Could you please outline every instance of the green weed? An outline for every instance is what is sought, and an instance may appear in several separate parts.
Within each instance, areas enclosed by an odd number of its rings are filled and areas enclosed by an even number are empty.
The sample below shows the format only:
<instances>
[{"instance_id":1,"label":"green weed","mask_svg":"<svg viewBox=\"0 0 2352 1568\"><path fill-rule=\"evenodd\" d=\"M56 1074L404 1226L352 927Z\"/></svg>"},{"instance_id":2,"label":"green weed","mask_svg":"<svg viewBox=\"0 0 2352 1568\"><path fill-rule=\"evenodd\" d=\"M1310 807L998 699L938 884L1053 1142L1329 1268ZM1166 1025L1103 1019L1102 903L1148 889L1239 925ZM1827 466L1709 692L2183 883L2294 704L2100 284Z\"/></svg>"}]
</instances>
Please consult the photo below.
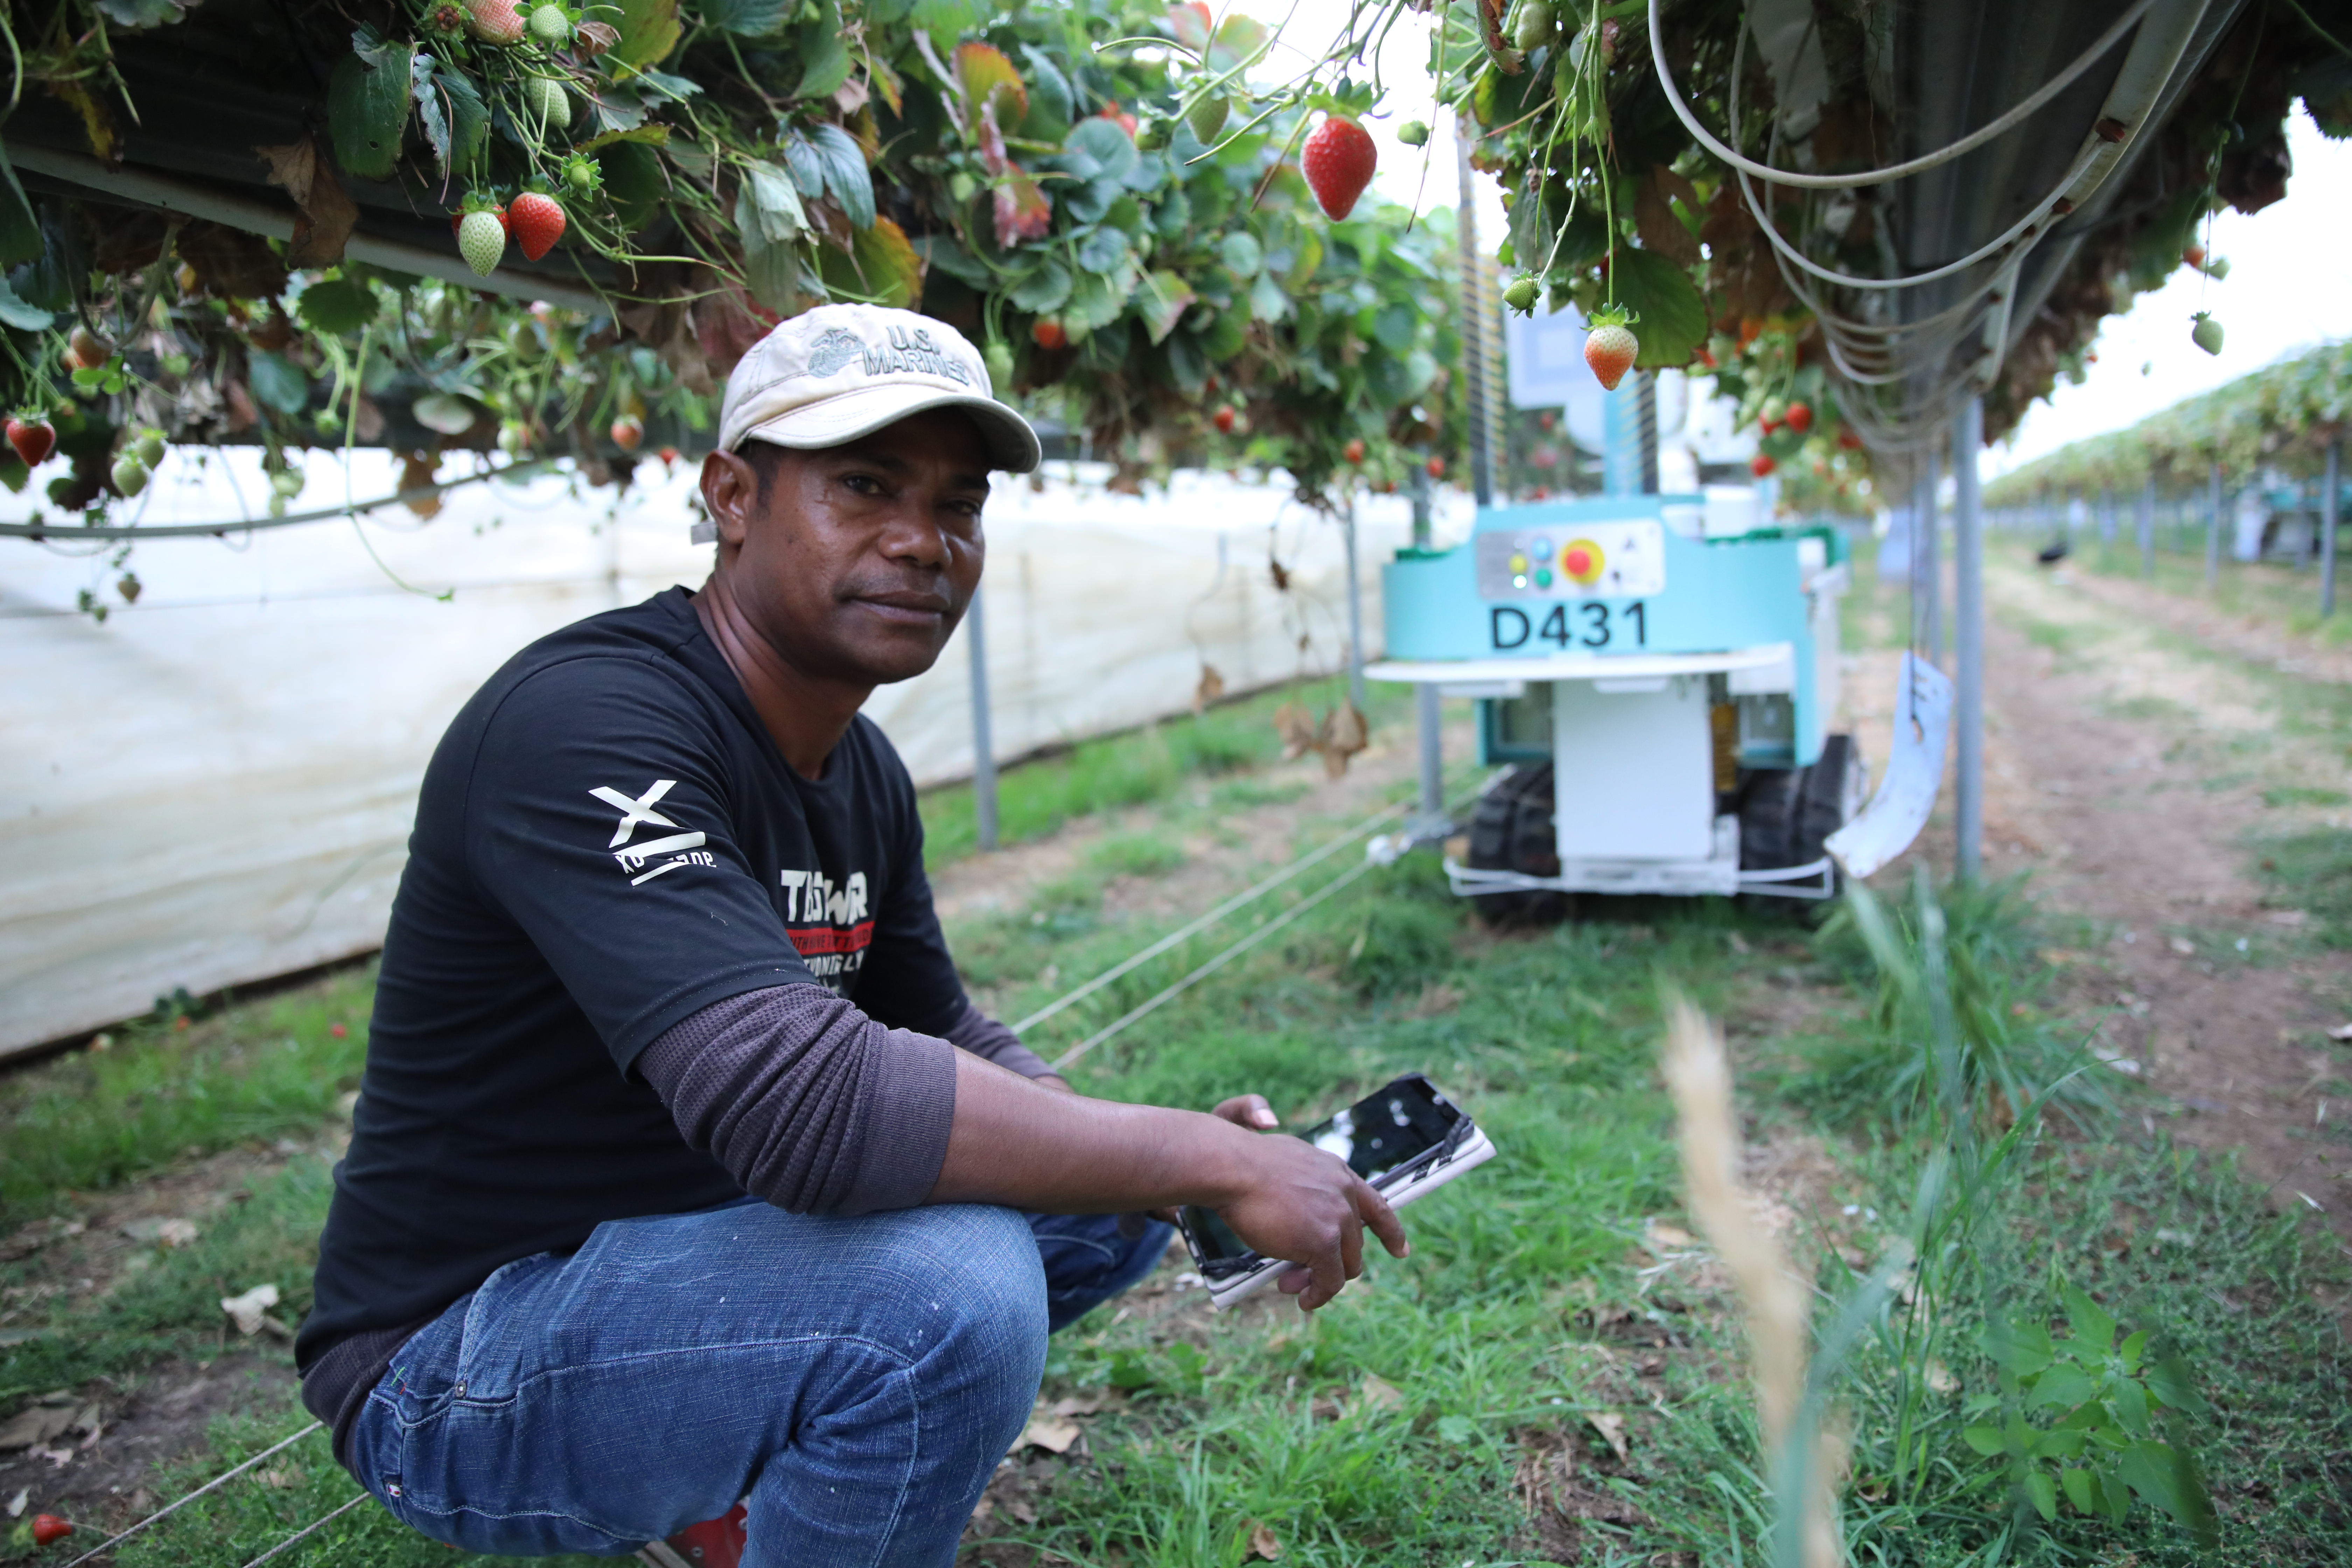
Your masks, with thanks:
<instances>
[{"instance_id":1,"label":"green weed","mask_svg":"<svg viewBox=\"0 0 2352 1568\"><path fill-rule=\"evenodd\" d=\"M1180 716L1124 733L1080 742L1066 752L1040 758L999 775L999 842L1008 845L1045 836L1066 822L1105 810L1169 800L1192 783L1272 764L1280 758L1283 744L1272 723L1273 710L1289 700L1326 706L1344 694L1344 680L1328 679L1286 685L1192 716ZM921 798L928 863L937 868L977 849L977 826L970 784L957 784L926 792ZM1370 721L1376 726L1410 722L1411 696L1402 687L1371 687Z\"/></svg>"},{"instance_id":2,"label":"green weed","mask_svg":"<svg viewBox=\"0 0 2352 1568\"><path fill-rule=\"evenodd\" d=\"M39 1070L0 1079L0 1122L9 1130L0 1143L0 1225L44 1212L58 1191L105 1188L186 1155L311 1131L334 1113L339 1097L358 1082L373 994L373 968L179 1029L166 1016L144 1020L114 1031L112 1047L47 1064Z\"/></svg>"},{"instance_id":3,"label":"green weed","mask_svg":"<svg viewBox=\"0 0 2352 1568\"><path fill-rule=\"evenodd\" d=\"M2052 1026L2035 1004L2048 975L2035 951L2044 943L2023 896L2024 878L1996 883L1947 889L1932 910L1942 935L1937 961L1948 977L1958 1072L1968 1087L1964 1099L1981 1113L1995 1092L2011 1115L2058 1083L2063 1103L2086 1107L2105 1101L2096 1079L2067 1077L2084 1059L2081 1042ZM1865 889L1860 889L1822 924L1817 948L1828 963L1874 994L1868 1026L1832 1031L1806 1047L1800 1067L1783 1082L1783 1091L1834 1125L1907 1125L1938 1115L1930 999L1916 964L1906 965L1899 954L1921 952L1927 937L1930 905L1915 900L1910 910L1884 910Z\"/></svg>"},{"instance_id":4,"label":"green weed","mask_svg":"<svg viewBox=\"0 0 2352 1568\"><path fill-rule=\"evenodd\" d=\"M275 1315L289 1328L299 1323L310 1300L316 1242L331 1190L328 1163L320 1158L304 1155L273 1175L252 1182L205 1224L198 1240L188 1247L151 1252L109 1294L98 1300L60 1298L40 1326L47 1331L0 1350L0 1404L28 1393L129 1373L166 1355L202 1356L218 1350L225 1320L218 1300L265 1283L278 1286L281 1303Z\"/></svg>"},{"instance_id":5,"label":"green weed","mask_svg":"<svg viewBox=\"0 0 2352 1568\"><path fill-rule=\"evenodd\" d=\"M2316 934L2327 946L2352 947L2352 831L2336 828L2317 828L2260 841L2258 868L2269 901L2305 910L2320 923Z\"/></svg>"},{"instance_id":6,"label":"green weed","mask_svg":"<svg viewBox=\"0 0 2352 1568\"><path fill-rule=\"evenodd\" d=\"M2337 789L2303 786L2279 786L2265 789L2261 795L2264 805L2274 808L2306 806L2337 806L2352 802L2352 795Z\"/></svg>"},{"instance_id":7,"label":"green weed","mask_svg":"<svg viewBox=\"0 0 2352 1568\"><path fill-rule=\"evenodd\" d=\"M2196 718L2193 710L2179 701L2156 694L2143 694L2104 703L2103 708L2110 716L2132 721L2177 723L2189 721Z\"/></svg>"},{"instance_id":8,"label":"green weed","mask_svg":"<svg viewBox=\"0 0 2352 1568\"><path fill-rule=\"evenodd\" d=\"M1155 877L1173 870L1184 864L1186 858L1182 846L1166 833L1145 831L1117 835L1103 840L1087 850L1086 861L1088 869L1101 876Z\"/></svg>"}]
</instances>

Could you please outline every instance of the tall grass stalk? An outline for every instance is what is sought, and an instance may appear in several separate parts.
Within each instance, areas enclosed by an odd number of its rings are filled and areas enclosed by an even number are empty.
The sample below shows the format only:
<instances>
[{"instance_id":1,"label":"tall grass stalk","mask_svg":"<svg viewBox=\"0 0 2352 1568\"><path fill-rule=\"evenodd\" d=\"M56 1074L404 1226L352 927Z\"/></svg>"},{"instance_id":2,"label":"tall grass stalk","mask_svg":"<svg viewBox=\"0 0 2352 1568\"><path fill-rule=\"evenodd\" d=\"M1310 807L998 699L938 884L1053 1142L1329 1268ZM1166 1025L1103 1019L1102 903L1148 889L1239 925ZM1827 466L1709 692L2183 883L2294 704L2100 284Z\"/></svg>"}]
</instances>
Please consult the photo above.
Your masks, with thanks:
<instances>
[{"instance_id":1,"label":"tall grass stalk","mask_svg":"<svg viewBox=\"0 0 2352 1568\"><path fill-rule=\"evenodd\" d=\"M1843 1561L1832 1489L1844 1464L1843 1440L1825 1431L1816 1414L1800 1425L1800 1410L1806 1405L1810 1293L1775 1237L1759 1222L1757 1198L1739 1181L1742 1144L1732 1106L1731 1073L1720 1037L1710 1022L1681 995L1667 996L1668 1025L1661 1069L1677 1110L1678 1140L1689 1207L1735 1281L1742 1301L1766 1459L1777 1497L1772 1560L1779 1568L1834 1568Z\"/></svg>"}]
</instances>

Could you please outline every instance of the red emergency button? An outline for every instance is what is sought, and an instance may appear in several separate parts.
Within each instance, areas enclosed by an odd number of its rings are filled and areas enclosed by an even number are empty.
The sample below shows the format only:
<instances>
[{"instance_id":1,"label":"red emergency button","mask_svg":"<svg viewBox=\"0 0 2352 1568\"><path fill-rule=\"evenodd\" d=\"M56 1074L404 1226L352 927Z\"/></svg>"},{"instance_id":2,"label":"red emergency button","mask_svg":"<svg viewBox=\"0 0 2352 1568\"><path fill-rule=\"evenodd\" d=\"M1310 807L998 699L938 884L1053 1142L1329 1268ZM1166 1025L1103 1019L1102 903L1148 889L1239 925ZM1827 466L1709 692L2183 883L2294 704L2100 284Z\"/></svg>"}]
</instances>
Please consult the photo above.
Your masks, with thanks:
<instances>
[{"instance_id":1,"label":"red emergency button","mask_svg":"<svg viewBox=\"0 0 2352 1568\"><path fill-rule=\"evenodd\" d=\"M1563 550L1561 557L1562 571L1574 582L1588 585L1598 579L1603 570L1604 559L1601 547L1591 540L1581 539L1571 542Z\"/></svg>"}]
</instances>

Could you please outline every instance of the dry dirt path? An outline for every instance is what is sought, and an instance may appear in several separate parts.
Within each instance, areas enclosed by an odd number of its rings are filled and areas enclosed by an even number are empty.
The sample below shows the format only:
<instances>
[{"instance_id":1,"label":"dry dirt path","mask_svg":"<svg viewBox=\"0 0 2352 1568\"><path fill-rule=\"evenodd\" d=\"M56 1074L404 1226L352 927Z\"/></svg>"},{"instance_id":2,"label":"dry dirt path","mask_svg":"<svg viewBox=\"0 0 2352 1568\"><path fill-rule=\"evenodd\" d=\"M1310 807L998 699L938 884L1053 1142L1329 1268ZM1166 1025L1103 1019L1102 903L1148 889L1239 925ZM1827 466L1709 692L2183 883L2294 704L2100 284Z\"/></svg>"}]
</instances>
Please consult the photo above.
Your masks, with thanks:
<instances>
[{"instance_id":1,"label":"dry dirt path","mask_svg":"<svg viewBox=\"0 0 2352 1568\"><path fill-rule=\"evenodd\" d=\"M2302 1210L2352 1243L2352 1142L2338 1133L2352 1107L2352 1054L2326 1035L2352 1015L2352 957L2318 946L2305 911L2273 904L2256 876L2257 837L2344 820L2319 806L2266 806L2265 790L2344 786L2346 751L2310 721L2325 685L2341 682L2336 658L2273 629L2249 628L2151 586L1988 561L1985 869L1992 879L2029 870L2040 906L2084 920L2080 942L2045 954L2061 970L2057 995L2074 1016L2163 1098L2146 1116L2149 1131L2168 1108L2174 1137L2204 1149L2242 1151L2244 1171L2269 1187L2274 1206ZM1858 659L1850 689L1864 736L1885 733L1894 656ZM1952 852L1948 800L1916 852L1948 868Z\"/></svg>"},{"instance_id":2,"label":"dry dirt path","mask_svg":"<svg viewBox=\"0 0 2352 1568\"><path fill-rule=\"evenodd\" d=\"M1410 718L1376 728L1342 776L1331 778L1313 754L1246 775L1263 802L1216 815L1212 780L1191 784L1190 811L1171 814L1164 802L1097 813L1073 822L1053 834L989 854L969 856L932 873L934 896L943 920L1023 910L1045 887L1081 869L1090 849L1118 835L1145 831L1171 836L1186 858L1181 868L1154 876L1114 878L1103 899L1106 915L1191 915L1298 853L1302 827L1311 823L1352 824L1380 809L1398 787L1417 776L1416 736ZM1475 728L1467 717L1450 717L1442 742L1449 778L1459 781L1475 752Z\"/></svg>"}]
</instances>

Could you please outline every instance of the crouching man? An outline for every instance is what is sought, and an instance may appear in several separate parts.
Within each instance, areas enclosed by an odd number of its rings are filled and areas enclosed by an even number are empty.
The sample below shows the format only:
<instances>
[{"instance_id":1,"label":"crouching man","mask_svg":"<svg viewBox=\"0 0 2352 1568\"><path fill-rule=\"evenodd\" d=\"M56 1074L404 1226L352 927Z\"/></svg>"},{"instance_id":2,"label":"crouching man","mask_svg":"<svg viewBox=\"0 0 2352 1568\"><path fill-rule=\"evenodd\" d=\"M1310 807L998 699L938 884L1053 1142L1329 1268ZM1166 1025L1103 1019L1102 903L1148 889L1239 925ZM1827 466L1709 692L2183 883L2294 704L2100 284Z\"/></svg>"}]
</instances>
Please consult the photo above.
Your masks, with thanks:
<instances>
[{"instance_id":1,"label":"crouching man","mask_svg":"<svg viewBox=\"0 0 2352 1568\"><path fill-rule=\"evenodd\" d=\"M861 707L874 688L930 668L980 584L989 471L1034 468L1037 437L992 391L980 355L953 330L907 311L828 305L778 326L732 374L700 488L719 542L708 584L576 623L516 655L457 715L429 765L383 955L362 1089L298 1349L306 1405L332 1427L337 1456L393 1514L432 1539L489 1554L622 1553L745 1505L748 1564L945 1566L985 1480L1023 1426L1040 1380L1046 1336L1149 1271L1171 1231L1118 1217L1201 1203L1265 1254L1300 1261L1285 1284L1311 1310L1359 1272L1364 1226L1402 1256L1404 1237L1383 1200L1339 1159L1283 1136L1255 1095L1200 1113L1080 1097L965 997L932 907L909 775Z\"/></svg>"}]
</instances>

